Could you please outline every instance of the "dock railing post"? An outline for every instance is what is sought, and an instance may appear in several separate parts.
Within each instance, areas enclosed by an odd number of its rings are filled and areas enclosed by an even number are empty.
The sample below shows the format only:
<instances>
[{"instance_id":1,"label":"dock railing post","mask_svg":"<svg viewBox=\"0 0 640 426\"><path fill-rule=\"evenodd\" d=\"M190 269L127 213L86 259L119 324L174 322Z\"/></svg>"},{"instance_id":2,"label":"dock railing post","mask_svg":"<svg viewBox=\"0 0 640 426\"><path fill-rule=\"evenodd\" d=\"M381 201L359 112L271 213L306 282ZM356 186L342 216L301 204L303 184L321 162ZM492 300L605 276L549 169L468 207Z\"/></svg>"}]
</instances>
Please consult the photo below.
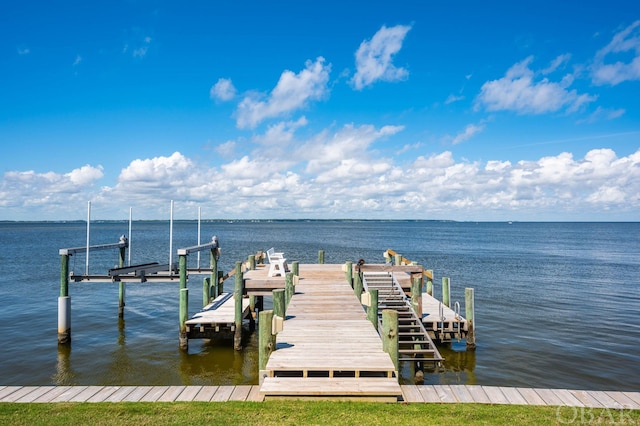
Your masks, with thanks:
<instances>
[{"instance_id":1,"label":"dock railing post","mask_svg":"<svg viewBox=\"0 0 640 426\"><path fill-rule=\"evenodd\" d=\"M447 277L442 277L442 302L445 306L449 307L451 306L450 301L450 279Z\"/></svg>"},{"instance_id":2,"label":"dock railing post","mask_svg":"<svg viewBox=\"0 0 640 426\"><path fill-rule=\"evenodd\" d=\"M325 254L324 250L319 250L318 255L318 264L324 264L324 260Z\"/></svg>"},{"instance_id":3,"label":"dock railing post","mask_svg":"<svg viewBox=\"0 0 640 426\"><path fill-rule=\"evenodd\" d=\"M179 257L179 278L180 282L179 307L179 322L180 326L179 337L179 347L184 350L188 349L188 340L186 327L186 323L188 315L188 299L187 276L187 258L186 254L181 254Z\"/></svg>"},{"instance_id":4,"label":"dock railing post","mask_svg":"<svg viewBox=\"0 0 640 426\"><path fill-rule=\"evenodd\" d=\"M378 328L378 289L369 289L370 299L370 305L367 309L367 317L374 327L377 332Z\"/></svg>"},{"instance_id":5,"label":"dock railing post","mask_svg":"<svg viewBox=\"0 0 640 426\"><path fill-rule=\"evenodd\" d=\"M389 354L397 372L399 371L399 347L398 324L398 314L397 310L385 309L382 312L382 328L383 350Z\"/></svg>"},{"instance_id":6,"label":"dock railing post","mask_svg":"<svg viewBox=\"0 0 640 426\"><path fill-rule=\"evenodd\" d=\"M58 344L68 344L71 340L71 300L69 294L69 254L61 254L60 285L60 295L58 299Z\"/></svg>"},{"instance_id":7,"label":"dock railing post","mask_svg":"<svg viewBox=\"0 0 640 426\"><path fill-rule=\"evenodd\" d=\"M238 261L236 262L235 281L235 289L234 293L235 305L235 319L234 342L234 350L242 350L242 319L243 311L242 307L243 291L243 279L242 262Z\"/></svg>"},{"instance_id":8,"label":"dock railing post","mask_svg":"<svg viewBox=\"0 0 640 426\"><path fill-rule=\"evenodd\" d=\"M433 279L432 281L433 274L433 270L427 270L427 277L426 290L428 295L433 296Z\"/></svg>"},{"instance_id":9,"label":"dock railing post","mask_svg":"<svg viewBox=\"0 0 640 426\"><path fill-rule=\"evenodd\" d=\"M272 323L274 314L273 310L259 311L259 381L261 386L263 379L267 376L266 367L270 354L275 350L275 337L272 332Z\"/></svg>"},{"instance_id":10,"label":"dock railing post","mask_svg":"<svg viewBox=\"0 0 640 426\"><path fill-rule=\"evenodd\" d=\"M474 288L465 288L465 312L467 323L468 328L467 333L466 346L468 350L475 350L476 348L475 330L474 307Z\"/></svg>"},{"instance_id":11,"label":"dock railing post","mask_svg":"<svg viewBox=\"0 0 640 426\"><path fill-rule=\"evenodd\" d=\"M282 317L284 320L286 317L286 312L285 293L285 289L276 289L272 291L273 303L273 315Z\"/></svg>"},{"instance_id":12,"label":"dock railing post","mask_svg":"<svg viewBox=\"0 0 640 426\"><path fill-rule=\"evenodd\" d=\"M295 292L294 283L294 274L291 272L287 272L285 275L285 308L289 304L292 297Z\"/></svg>"}]
</instances>

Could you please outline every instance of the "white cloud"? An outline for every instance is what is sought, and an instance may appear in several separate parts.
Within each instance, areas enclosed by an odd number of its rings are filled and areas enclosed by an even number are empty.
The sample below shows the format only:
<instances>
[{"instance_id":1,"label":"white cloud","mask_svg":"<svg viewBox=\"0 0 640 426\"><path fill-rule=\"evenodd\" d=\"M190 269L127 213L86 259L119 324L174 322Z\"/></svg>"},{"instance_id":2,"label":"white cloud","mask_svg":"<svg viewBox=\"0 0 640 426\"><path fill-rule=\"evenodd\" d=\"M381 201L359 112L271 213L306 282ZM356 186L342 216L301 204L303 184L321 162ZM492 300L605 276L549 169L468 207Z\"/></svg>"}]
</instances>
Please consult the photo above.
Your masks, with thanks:
<instances>
[{"instance_id":1,"label":"white cloud","mask_svg":"<svg viewBox=\"0 0 640 426\"><path fill-rule=\"evenodd\" d=\"M450 94L445 101L445 104L450 104L455 102L460 101L465 99L465 97L461 95L459 96L455 96L457 95Z\"/></svg>"},{"instance_id":2,"label":"white cloud","mask_svg":"<svg viewBox=\"0 0 640 426\"><path fill-rule=\"evenodd\" d=\"M223 101L228 101L234 98L236 94L236 89L232 83L231 79L221 78L216 82L216 84L211 87L210 92L210 99L217 99Z\"/></svg>"},{"instance_id":3,"label":"white cloud","mask_svg":"<svg viewBox=\"0 0 640 426\"><path fill-rule=\"evenodd\" d=\"M261 94L248 94L240 103L236 112L238 128L253 128L266 119L280 116L307 106L310 101L319 100L325 97L328 93L327 85L331 68L330 64L325 65L325 59L319 56L315 62L307 61L304 69L297 74L288 70L282 73L276 86L268 96Z\"/></svg>"},{"instance_id":4,"label":"white cloud","mask_svg":"<svg viewBox=\"0 0 640 426\"><path fill-rule=\"evenodd\" d=\"M30 53L30 49L27 47L23 46L19 46L17 49L17 51L18 55L23 56L27 55Z\"/></svg>"},{"instance_id":5,"label":"white cloud","mask_svg":"<svg viewBox=\"0 0 640 426\"><path fill-rule=\"evenodd\" d=\"M573 82L573 75L565 75L560 82L551 82L546 77L536 81L536 73L529 67L534 57L529 57L524 60L512 66L502 78L486 82L481 86L481 91L476 100L476 108L484 107L487 111L496 111L505 110L514 111L520 114L539 114L556 112L564 109L567 112L574 112L587 103L595 101L597 97L586 94L580 94L575 90L569 90L568 86ZM551 68L557 66L552 63Z\"/></svg>"},{"instance_id":6,"label":"white cloud","mask_svg":"<svg viewBox=\"0 0 640 426\"><path fill-rule=\"evenodd\" d=\"M77 55L73 63L73 65L74 67L79 65L82 61L82 57L79 55Z\"/></svg>"},{"instance_id":7,"label":"white cloud","mask_svg":"<svg viewBox=\"0 0 640 426\"><path fill-rule=\"evenodd\" d=\"M483 131L485 127L483 124L478 125L474 124L470 124L465 127L464 131L455 136L452 141L452 145L456 145L467 140L471 138L475 135Z\"/></svg>"},{"instance_id":8,"label":"white cloud","mask_svg":"<svg viewBox=\"0 0 640 426\"><path fill-rule=\"evenodd\" d=\"M410 26L397 25L389 28L382 26L370 40L364 40L359 47L355 54L356 60L356 72L351 80L351 82L356 90L361 90L379 80L392 82L408 78L408 71L400 67L395 67L392 63L393 56L402 48L402 44L406 35L411 28Z\"/></svg>"},{"instance_id":9,"label":"white cloud","mask_svg":"<svg viewBox=\"0 0 640 426\"><path fill-rule=\"evenodd\" d=\"M615 34L609 44L597 52L592 67L592 74L593 82L598 85L616 85L625 81L636 80L640 80L640 20L638 20L623 30ZM625 57L626 60L616 60L616 57ZM631 59L627 59L629 52L631 55Z\"/></svg>"}]
</instances>

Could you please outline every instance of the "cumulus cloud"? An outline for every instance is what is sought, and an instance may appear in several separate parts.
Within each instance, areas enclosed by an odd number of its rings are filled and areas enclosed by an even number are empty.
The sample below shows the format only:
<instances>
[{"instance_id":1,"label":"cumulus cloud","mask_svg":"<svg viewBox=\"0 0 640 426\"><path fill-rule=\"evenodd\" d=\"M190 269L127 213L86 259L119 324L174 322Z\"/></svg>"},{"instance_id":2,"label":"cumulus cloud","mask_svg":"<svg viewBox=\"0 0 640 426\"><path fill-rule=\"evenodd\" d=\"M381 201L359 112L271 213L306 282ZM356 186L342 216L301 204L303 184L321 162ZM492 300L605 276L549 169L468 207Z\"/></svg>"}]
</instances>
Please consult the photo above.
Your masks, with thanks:
<instances>
[{"instance_id":1,"label":"cumulus cloud","mask_svg":"<svg viewBox=\"0 0 640 426\"><path fill-rule=\"evenodd\" d=\"M397 25L389 28L382 26L370 40L363 40L355 54L356 62L356 72L350 81L356 90L361 90L379 80L392 82L408 78L408 71L401 67L394 66L392 62L393 56L402 48L402 44L406 35L411 28L410 26Z\"/></svg>"},{"instance_id":2,"label":"cumulus cloud","mask_svg":"<svg viewBox=\"0 0 640 426\"><path fill-rule=\"evenodd\" d=\"M485 127L483 124L478 125L474 124L470 124L465 127L464 131L455 136L452 141L452 145L456 145L467 140L471 138L475 135L483 131Z\"/></svg>"},{"instance_id":3,"label":"cumulus cloud","mask_svg":"<svg viewBox=\"0 0 640 426\"><path fill-rule=\"evenodd\" d=\"M211 99L217 99L223 101L228 101L232 99L236 96L236 89L232 83L231 79L221 78L216 82L216 84L211 87L210 91L210 95Z\"/></svg>"},{"instance_id":4,"label":"cumulus cloud","mask_svg":"<svg viewBox=\"0 0 640 426\"><path fill-rule=\"evenodd\" d=\"M626 28L615 34L609 44L597 52L591 70L594 84L601 85L616 85L625 81L640 80L640 20L637 20Z\"/></svg>"},{"instance_id":5,"label":"cumulus cloud","mask_svg":"<svg viewBox=\"0 0 640 426\"><path fill-rule=\"evenodd\" d=\"M476 97L476 108L484 108L488 111L499 111L503 110L512 111L522 114L542 114L560 111L573 112L577 111L580 107L596 100L596 96L585 94L580 94L575 90L568 88L573 82L573 76L569 74L565 75L559 82L551 82L548 78L536 79L536 73L529 67L533 60L532 55L524 60L512 66L502 78L486 82L482 85L480 94ZM557 59L546 71L557 68L558 64Z\"/></svg>"},{"instance_id":6,"label":"cumulus cloud","mask_svg":"<svg viewBox=\"0 0 640 426\"><path fill-rule=\"evenodd\" d=\"M297 74L288 70L283 72L275 88L268 95L256 93L248 94L240 103L236 112L237 124L238 128L253 128L265 119L277 117L305 107L312 101L324 98L328 93L327 85L331 68L331 64L325 64L325 58L319 57L314 61L307 61L304 69Z\"/></svg>"}]
</instances>

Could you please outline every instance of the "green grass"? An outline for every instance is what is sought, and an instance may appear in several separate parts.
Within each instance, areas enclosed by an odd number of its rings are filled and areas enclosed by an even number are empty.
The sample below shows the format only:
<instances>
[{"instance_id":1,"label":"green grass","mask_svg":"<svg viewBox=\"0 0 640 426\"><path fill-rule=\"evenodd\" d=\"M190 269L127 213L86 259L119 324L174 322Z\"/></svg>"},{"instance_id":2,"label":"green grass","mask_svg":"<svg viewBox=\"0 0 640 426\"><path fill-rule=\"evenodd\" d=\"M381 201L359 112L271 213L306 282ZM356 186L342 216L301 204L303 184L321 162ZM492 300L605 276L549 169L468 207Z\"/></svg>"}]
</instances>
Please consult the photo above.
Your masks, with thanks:
<instances>
[{"instance_id":1,"label":"green grass","mask_svg":"<svg viewBox=\"0 0 640 426\"><path fill-rule=\"evenodd\" d=\"M299 401L269 401L265 402L234 402L212 403L191 402L163 403L66 403L44 404L0 403L0 424L15 425L45 425L49 426L85 424L98 425L201 425L205 424L230 426L239 425L400 425L502 425L599 424L631 424L640 425L640 411L554 407L503 405L465 404L392 404L359 402Z\"/></svg>"}]
</instances>

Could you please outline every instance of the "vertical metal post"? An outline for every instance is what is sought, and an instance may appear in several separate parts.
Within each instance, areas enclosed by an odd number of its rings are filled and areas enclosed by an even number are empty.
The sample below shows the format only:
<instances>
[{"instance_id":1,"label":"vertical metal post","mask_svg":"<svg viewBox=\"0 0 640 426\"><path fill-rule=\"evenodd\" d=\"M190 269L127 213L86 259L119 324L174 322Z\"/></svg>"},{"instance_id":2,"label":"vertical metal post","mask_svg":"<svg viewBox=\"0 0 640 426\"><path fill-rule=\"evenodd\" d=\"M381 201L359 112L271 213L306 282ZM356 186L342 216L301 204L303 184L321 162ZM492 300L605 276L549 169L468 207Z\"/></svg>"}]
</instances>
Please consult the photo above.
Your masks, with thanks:
<instances>
[{"instance_id":1,"label":"vertical metal post","mask_svg":"<svg viewBox=\"0 0 640 426\"><path fill-rule=\"evenodd\" d=\"M88 201L87 208L87 217L86 240L86 247L85 270L85 275L89 275L89 256L90 248L89 250L90 244L90 228L91 206L91 201Z\"/></svg>"}]
</instances>

